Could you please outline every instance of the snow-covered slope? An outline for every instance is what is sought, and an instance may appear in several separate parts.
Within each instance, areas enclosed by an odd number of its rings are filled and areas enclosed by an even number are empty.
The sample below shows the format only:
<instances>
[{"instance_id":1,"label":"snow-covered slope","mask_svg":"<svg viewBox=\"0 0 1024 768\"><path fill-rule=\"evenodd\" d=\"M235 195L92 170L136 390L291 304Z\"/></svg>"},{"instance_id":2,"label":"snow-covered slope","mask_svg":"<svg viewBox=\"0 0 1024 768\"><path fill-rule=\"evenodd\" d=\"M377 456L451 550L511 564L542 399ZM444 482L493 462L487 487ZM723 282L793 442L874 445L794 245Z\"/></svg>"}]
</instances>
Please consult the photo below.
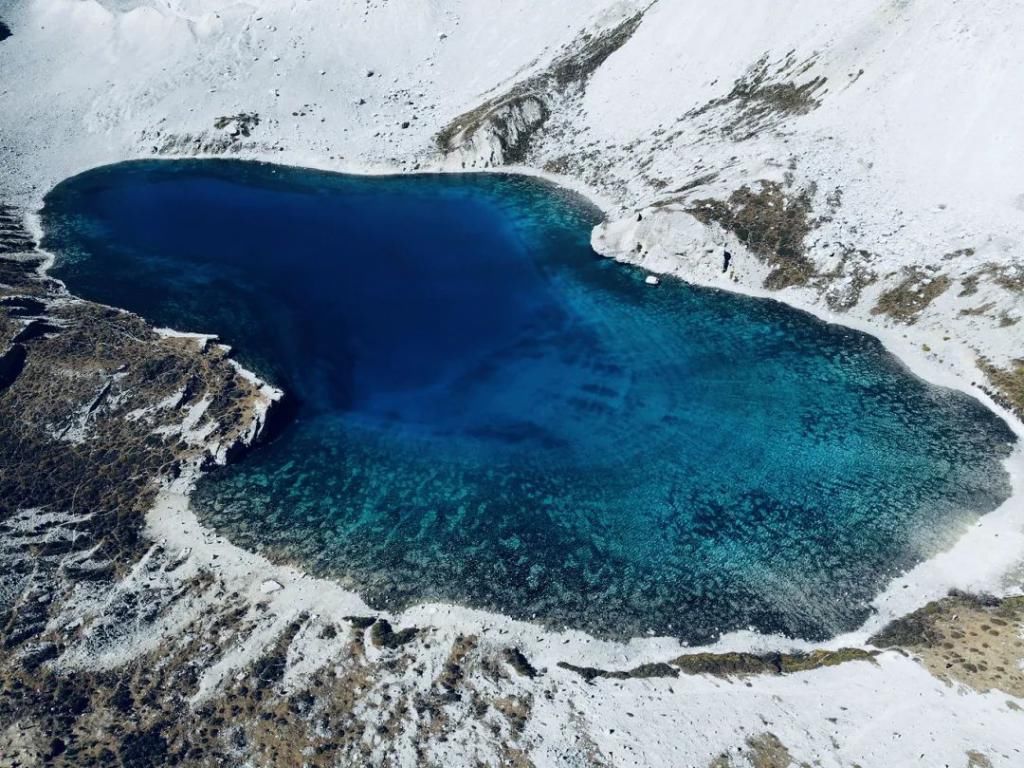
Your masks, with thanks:
<instances>
[{"instance_id":1,"label":"snow-covered slope","mask_svg":"<svg viewBox=\"0 0 1024 768\"><path fill-rule=\"evenodd\" d=\"M0 45L0 187L7 198L33 206L53 183L80 169L133 156L222 152L346 170L402 170L523 165L578 183L607 204L611 220L594 241L608 253L698 281L758 292L778 265L779 242L791 261L766 286L822 314L840 312L875 327L889 325L967 380L980 379L973 365L980 354L1005 371L1024 353L1024 181L1018 174L1024 151L1024 66L1014 30L1024 28L1024 5L997 0L937 3L904 0L813 1L573 0L542 4L531 0L249 0L33 0L0 4L0 14L14 34ZM720 273L722 247L736 256L729 274ZM231 116L258 115L243 131Z\"/></svg>"},{"instance_id":2,"label":"snow-covered slope","mask_svg":"<svg viewBox=\"0 0 1024 768\"><path fill-rule=\"evenodd\" d=\"M55 182L92 166L138 157L221 154L358 172L477 169L504 166L548 174L593 196L608 213L592 240L602 253L701 283L772 296L877 334L926 376L969 389L981 383L1011 409L1024 404L1024 235L1024 48L1024 4L1007 0L548 0L0 0L0 19L12 35L0 41L0 200L32 211ZM770 726L801 760L829 766L926 764L1019 765L1019 705L1002 694L947 686L911 660L890 652L878 663L746 684L704 679L603 681L593 687L554 667L563 640L489 616L441 620L428 605L408 619L437 625L447 643L478 632L491 644L498 625L552 664L551 677L527 684L541 714L526 729L538 764L585 764L604 754L610 764L754 765L755 756L720 756ZM880 600L880 623L941 595L951 585L1020 591L1020 578L1005 580L1009 564L1020 559L1021 507L1018 495L947 553L904 577ZM250 587L267 577L269 566L197 530L182 500L181 517L151 515L157 533ZM591 640L579 637L579 659L622 668L659 659L660 639L583 656ZM287 586L275 598L285 615L322 606ZM334 589L279 569L274 578L302 582L309 593L335 595ZM445 754L476 750L481 736L468 730ZM747 647L747 638L731 638L719 650ZM723 273L723 250L734 256ZM1013 479L1020 490L1020 454Z\"/></svg>"}]
</instances>

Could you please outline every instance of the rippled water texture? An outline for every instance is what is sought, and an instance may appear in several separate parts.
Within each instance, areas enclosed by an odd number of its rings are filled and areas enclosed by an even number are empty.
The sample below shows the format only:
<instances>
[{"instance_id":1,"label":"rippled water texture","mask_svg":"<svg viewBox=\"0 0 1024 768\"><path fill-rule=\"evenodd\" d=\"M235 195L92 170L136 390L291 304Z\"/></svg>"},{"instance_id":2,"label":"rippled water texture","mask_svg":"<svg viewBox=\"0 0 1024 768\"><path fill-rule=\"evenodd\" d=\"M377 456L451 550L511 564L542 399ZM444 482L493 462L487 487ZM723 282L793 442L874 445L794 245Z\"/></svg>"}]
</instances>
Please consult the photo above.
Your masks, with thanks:
<instances>
[{"instance_id":1,"label":"rippled water texture","mask_svg":"<svg viewBox=\"0 0 1024 768\"><path fill-rule=\"evenodd\" d=\"M597 258L587 243L598 213L576 197L534 180L494 175L365 178L232 162L193 161L120 164L67 180L48 196L44 212L47 246L59 254L56 272L77 294L137 311L161 326L220 334L248 364L298 396L298 419L274 444L203 480L195 498L200 517L240 543L293 559L356 588L373 604L391 608L437 598L618 637L654 631L700 643L737 627L820 639L863 622L871 599L892 576L951 543L969 521L1000 504L1010 489L1001 462L1013 437L1006 425L972 398L920 382L869 337L772 303L667 282L649 288L638 271Z\"/></svg>"}]
</instances>

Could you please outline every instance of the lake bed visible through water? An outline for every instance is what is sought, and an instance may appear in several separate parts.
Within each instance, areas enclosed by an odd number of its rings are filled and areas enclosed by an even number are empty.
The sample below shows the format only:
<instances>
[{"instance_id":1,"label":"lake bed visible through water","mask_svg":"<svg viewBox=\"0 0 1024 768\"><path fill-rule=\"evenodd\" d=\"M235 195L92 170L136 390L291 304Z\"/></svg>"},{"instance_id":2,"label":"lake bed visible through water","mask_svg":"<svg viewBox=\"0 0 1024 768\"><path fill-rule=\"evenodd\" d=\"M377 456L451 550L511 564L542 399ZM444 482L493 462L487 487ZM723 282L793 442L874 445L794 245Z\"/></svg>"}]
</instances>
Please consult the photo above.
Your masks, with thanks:
<instances>
[{"instance_id":1,"label":"lake bed visible through water","mask_svg":"<svg viewBox=\"0 0 1024 768\"><path fill-rule=\"evenodd\" d=\"M288 559L355 589L374 606L396 609L421 601L447 601L621 639L651 632L701 644L737 628L820 640L861 625L873 599L893 577L952 544L967 525L1005 500L1011 489L1003 463L1015 438L1001 418L964 393L930 385L913 375L874 338L769 301L698 288L671 279L651 288L640 271L597 257L588 236L601 214L578 196L534 179L495 174L359 177L238 161L137 161L98 169L66 180L47 196L42 216L46 248L57 256L53 271L75 294L137 312L158 326L218 334L247 365L296 398L296 419L271 444L201 479L192 501L201 520L241 544Z\"/></svg>"}]
</instances>

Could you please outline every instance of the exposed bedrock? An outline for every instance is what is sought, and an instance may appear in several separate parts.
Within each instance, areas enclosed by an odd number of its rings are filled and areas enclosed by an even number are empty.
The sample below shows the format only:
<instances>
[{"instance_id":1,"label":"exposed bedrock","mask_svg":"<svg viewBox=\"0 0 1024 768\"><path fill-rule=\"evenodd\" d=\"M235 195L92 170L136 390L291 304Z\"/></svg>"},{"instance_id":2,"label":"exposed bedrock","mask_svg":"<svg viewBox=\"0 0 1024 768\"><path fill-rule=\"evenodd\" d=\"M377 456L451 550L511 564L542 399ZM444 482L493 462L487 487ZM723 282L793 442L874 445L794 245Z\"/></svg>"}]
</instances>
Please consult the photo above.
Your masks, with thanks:
<instances>
[{"instance_id":1,"label":"exposed bedrock","mask_svg":"<svg viewBox=\"0 0 1024 768\"><path fill-rule=\"evenodd\" d=\"M17 211L8 205L0 204L0 254L30 251L35 248L35 244L31 236L25 228L21 218ZM0 33L4 27L0 22Z\"/></svg>"},{"instance_id":2,"label":"exposed bedrock","mask_svg":"<svg viewBox=\"0 0 1024 768\"><path fill-rule=\"evenodd\" d=\"M651 678L676 678L682 674L707 675L724 678L760 675L783 675L834 666L853 661L871 661L876 656L876 652L853 648L845 648L835 651L814 651L807 653L773 653L763 654L741 653L703 653L685 654L667 662L648 663L626 670L611 670L581 666L560 662L559 666L580 675L588 683L600 678L621 680Z\"/></svg>"},{"instance_id":3,"label":"exposed bedrock","mask_svg":"<svg viewBox=\"0 0 1024 768\"><path fill-rule=\"evenodd\" d=\"M585 90L589 78L612 54L626 43L639 27L644 15L642 10L597 33L585 32L559 51L546 68L524 79L452 120L436 137L437 146L455 167L488 167L524 163L528 158L533 141L550 117L552 104L559 101L561 111L565 110L565 102L579 99Z\"/></svg>"},{"instance_id":4,"label":"exposed bedrock","mask_svg":"<svg viewBox=\"0 0 1024 768\"><path fill-rule=\"evenodd\" d=\"M457 152L462 164L469 167L487 167L519 163L525 158L532 136L544 123L548 116L548 108L539 97L531 95L513 97L469 118L466 125L457 124L453 134L438 138L445 153Z\"/></svg>"}]
</instances>

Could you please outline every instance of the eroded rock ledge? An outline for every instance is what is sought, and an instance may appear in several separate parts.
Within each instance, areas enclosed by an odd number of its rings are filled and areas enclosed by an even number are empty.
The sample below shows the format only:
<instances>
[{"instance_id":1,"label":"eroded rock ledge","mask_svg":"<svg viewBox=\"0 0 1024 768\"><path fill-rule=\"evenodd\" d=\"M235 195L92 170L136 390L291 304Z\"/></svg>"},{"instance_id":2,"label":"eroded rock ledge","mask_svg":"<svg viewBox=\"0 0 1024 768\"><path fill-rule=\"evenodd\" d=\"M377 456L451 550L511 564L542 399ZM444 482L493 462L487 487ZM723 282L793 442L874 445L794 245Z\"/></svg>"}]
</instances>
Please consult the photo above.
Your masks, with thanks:
<instances>
[{"instance_id":1,"label":"eroded rock ledge","mask_svg":"<svg viewBox=\"0 0 1024 768\"><path fill-rule=\"evenodd\" d=\"M685 654L666 662L646 664L626 670L607 670L561 662L559 666L576 673L588 682L601 678L616 679L675 678L683 674L703 674L726 678L756 675L780 675L804 672L854 661L871 661L878 653L874 651L852 648L845 648L835 651L818 650L807 653L773 653L763 654L741 653L703 653Z\"/></svg>"},{"instance_id":2,"label":"eroded rock ledge","mask_svg":"<svg viewBox=\"0 0 1024 768\"><path fill-rule=\"evenodd\" d=\"M436 136L437 147L444 154L455 158L460 167L488 167L520 163L527 158L532 138L548 120L552 103L569 101L579 98L589 78L605 60L629 40L639 26L644 14L640 10L600 33L585 32L562 49L547 67L452 120Z\"/></svg>"}]
</instances>

